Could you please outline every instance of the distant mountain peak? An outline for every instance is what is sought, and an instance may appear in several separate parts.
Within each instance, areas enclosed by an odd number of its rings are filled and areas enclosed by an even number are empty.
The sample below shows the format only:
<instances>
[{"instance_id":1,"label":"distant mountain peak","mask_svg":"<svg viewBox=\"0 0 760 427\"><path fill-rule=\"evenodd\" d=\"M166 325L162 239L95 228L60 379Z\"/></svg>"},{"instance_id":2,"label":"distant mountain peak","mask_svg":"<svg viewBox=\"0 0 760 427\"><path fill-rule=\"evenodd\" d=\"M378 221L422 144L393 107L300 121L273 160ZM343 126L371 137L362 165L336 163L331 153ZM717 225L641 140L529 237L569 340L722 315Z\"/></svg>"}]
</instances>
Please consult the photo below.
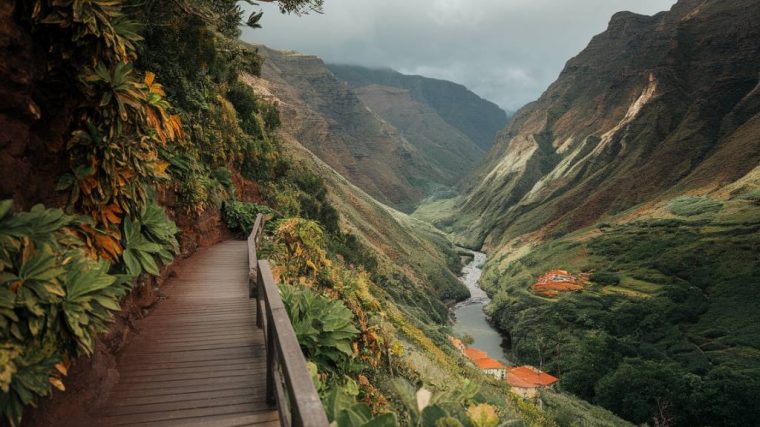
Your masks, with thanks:
<instances>
[{"instance_id":1,"label":"distant mountain peak","mask_svg":"<svg viewBox=\"0 0 760 427\"><path fill-rule=\"evenodd\" d=\"M450 81L415 75L407 75L389 68L371 68L354 65L327 64L331 71L340 79L347 82L352 87L357 88L375 85L400 88L409 91L411 97L418 102L426 104L436 111L444 120L469 138L484 151L488 151L493 144L498 132L505 126L508 118L506 112L494 103L483 98L472 92L463 85Z\"/></svg>"}]
</instances>

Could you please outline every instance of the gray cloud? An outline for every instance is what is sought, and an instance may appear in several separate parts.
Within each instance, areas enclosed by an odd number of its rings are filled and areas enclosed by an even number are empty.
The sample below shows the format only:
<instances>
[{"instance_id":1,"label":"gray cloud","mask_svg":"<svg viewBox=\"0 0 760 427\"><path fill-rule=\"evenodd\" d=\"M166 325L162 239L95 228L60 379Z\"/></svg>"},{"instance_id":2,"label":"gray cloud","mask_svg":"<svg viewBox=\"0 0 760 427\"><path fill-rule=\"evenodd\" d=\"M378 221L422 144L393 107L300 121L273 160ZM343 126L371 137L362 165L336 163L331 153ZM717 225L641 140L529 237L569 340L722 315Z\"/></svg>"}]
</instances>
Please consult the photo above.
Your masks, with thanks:
<instances>
[{"instance_id":1,"label":"gray cloud","mask_svg":"<svg viewBox=\"0 0 760 427\"><path fill-rule=\"evenodd\" d=\"M514 110L538 97L558 75L567 60L584 48L592 37L605 29L612 14L623 9L649 15L669 8L676 0L344 0L326 0L323 15L314 14L300 17L280 14L271 4L247 9L264 9L263 29L244 29L243 39L278 49L298 51L319 56L328 62L392 68L401 72L451 80L465 85L475 92L507 109Z\"/></svg>"}]
</instances>

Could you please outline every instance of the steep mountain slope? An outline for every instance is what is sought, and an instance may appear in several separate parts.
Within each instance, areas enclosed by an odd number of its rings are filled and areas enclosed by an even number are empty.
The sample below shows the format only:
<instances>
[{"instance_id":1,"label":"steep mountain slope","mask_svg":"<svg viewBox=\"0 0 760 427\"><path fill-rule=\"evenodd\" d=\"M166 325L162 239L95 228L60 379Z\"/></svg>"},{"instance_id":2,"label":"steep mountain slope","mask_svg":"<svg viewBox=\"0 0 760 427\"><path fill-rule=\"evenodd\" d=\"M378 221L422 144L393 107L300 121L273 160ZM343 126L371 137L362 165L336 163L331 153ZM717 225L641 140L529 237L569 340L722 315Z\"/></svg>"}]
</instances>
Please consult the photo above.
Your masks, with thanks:
<instances>
[{"instance_id":1,"label":"steep mountain slope","mask_svg":"<svg viewBox=\"0 0 760 427\"><path fill-rule=\"evenodd\" d=\"M503 397L509 395L504 382L478 377L477 373L466 368L461 372L462 358L459 352L450 348L444 337L452 332L446 324L450 311L442 303L465 297L467 292L450 271L459 269L459 258L452 250L452 245L441 233L427 224L383 204L352 183L303 145L294 133L299 128L292 123L300 117L298 111L285 108L281 114L282 126L278 131L279 138L289 157L323 179L328 190L328 199L340 214L342 229L358 237L378 259L371 279L381 287L372 293L385 301L384 311L397 327L404 344L401 359L405 368L424 383L437 387L443 387L460 382L464 379L480 378L481 389L480 394L502 405L506 403L504 417L527 420L542 425L553 425L561 419L583 420L585 426L625 426L629 424L611 413L567 394L552 393L544 398L550 406L547 411L540 411L531 405ZM269 102L284 104L279 97L281 86L275 81L244 74L242 80L254 89L258 97ZM385 380L378 377L377 382L382 390ZM397 307L402 315L395 314Z\"/></svg>"},{"instance_id":2,"label":"steep mountain slope","mask_svg":"<svg viewBox=\"0 0 760 427\"><path fill-rule=\"evenodd\" d=\"M299 111L283 107L281 115L283 125L278 133L284 148L290 156L324 179L329 190L328 195L330 202L339 211L342 221L341 228L357 236L380 256L381 268L390 276L396 271L406 275L411 281L404 279L395 284L399 289L388 288L401 304L415 305L409 295L434 284L438 287L419 293L423 303L412 310L428 310L427 314L418 313L420 318L433 318L439 321L447 319L447 309L441 300L457 300L467 297L466 290L449 268L456 271L459 262L451 244L442 234L427 224L413 218L381 203L344 177L336 170L308 149L297 137L299 127L295 124L300 118ZM285 102L280 97L281 86L275 81L244 74L243 80L254 89L259 96L282 106Z\"/></svg>"},{"instance_id":3,"label":"steep mountain slope","mask_svg":"<svg viewBox=\"0 0 760 427\"><path fill-rule=\"evenodd\" d=\"M462 85L447 81L411 75L405 75L390 69L372 69L358 66L329 64L329 68L338 78L347 82L352 88L370 88L374 86L402 89L414 100L435 110L442 119L465 135L484 151L493 145L495 136L505 126L507 119L506 113L496 105L471 92Z\"/></svg>"},{"instance_id":4,"label":"steep mountain slope","mask_svg":"<svg viewBox=\"0 0 760 427\"><path fill-rule=\"evenodd\" d=\"M407 90L374 84L367 86L357 87L353 89L363 103L379 116L396 128L407 141L418 149L420 154L447 180L443 184L453 185L476 168L486 152L458 129L448 123L429 105L415 100Z\"/></svg>"},{"instance_id":5,"label":"steep mountain slope","mask_svg":"<svg viewBox=\"0 0 760 427\"><path fill-rule=\"evenodd\" d=\"M760 257L760 26L760 4L756 1L681 0L670 10L650 17L624 12L614 15L607 31L595 37L584 51L569 61L558 80L537 101L522 109L499 138L483 166L469 179L464 196L427 202L415 214L433 222L467 245L484 246L490 257L481 280L493 301L486 309L510 343L512 360L542 365L560 378L560 389L607 408L630 422L660 425L756 425L760 414L753 398L760 392ZM540 278L557 269L567 271L549 274L556 287L549 292ZM568 274L579 287L566 288Z\"/></svg>"},{"instance_id":6,"label":"steep mountain slope","mask_svg":"<svg viewBox=\"0 0 760 427\"><path fill-rule=\"evenodd\" d=\"M758 70L760 66L760 3L751 0L721 1L681 0L670 10L650 17L624 12L614 15L607 31L593 38L585 50L569 61L557 81L535 102L520 110L489 154L486 162L468 183L465 197L449 205L459 205L461 214L439 224L450 225L462 234L463 243L495 247L517 236L542 229L541 234L559 234L591 224L607 215L626 209L645 201L691 191L708 191L737 180L754 168L760 159L760 91Z\"/></svg>"},{"instance_id":7,"label":"steep mountain slope","mask_svg":"<svg viewBox=\"0 0 760 427\"><path fill-rule=\"evenodd\" d=\"M279 52L262 47L258 50L266 60L262 69L262 77L273 83L280 102L280 109L286 117L294 117L288 126L299 141L323 160L364 190L380 201L401 209L407 209L420 199L431 189L448 180L430 164L417 148L407 142L394 127L386 123L366 108L355 94L336 79L319 58L292 52Z\"/></svg>"}]
</instances>

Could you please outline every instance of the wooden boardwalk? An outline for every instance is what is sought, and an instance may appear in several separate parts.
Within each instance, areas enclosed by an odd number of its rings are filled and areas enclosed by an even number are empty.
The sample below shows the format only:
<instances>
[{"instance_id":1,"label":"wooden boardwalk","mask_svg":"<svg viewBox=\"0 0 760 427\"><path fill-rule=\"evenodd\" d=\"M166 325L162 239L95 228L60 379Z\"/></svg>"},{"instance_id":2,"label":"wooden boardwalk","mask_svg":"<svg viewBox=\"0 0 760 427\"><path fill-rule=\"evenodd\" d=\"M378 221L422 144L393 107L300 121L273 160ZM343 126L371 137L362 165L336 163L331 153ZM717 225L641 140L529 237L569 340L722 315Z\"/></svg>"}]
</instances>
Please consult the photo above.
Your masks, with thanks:
<instances>
[{"instance_id":1,"label":"wooden boardwalk","mask_svg":"<svg viewBox=\"0 0 760 427\"><path fill-rule=\"evenodd\" d=\"M248 249L245 241L227 241L200 252L184 262L185 266L166 291L167 300L163 301L150 316L141 321L142 331L121 354L118 361L120 380L97 415L99 425L214 426L279 425L278 411L265 403L266 359L263 333L256 325L256 301L249 300L248 269Z\"/></svg>"}]
</instances>

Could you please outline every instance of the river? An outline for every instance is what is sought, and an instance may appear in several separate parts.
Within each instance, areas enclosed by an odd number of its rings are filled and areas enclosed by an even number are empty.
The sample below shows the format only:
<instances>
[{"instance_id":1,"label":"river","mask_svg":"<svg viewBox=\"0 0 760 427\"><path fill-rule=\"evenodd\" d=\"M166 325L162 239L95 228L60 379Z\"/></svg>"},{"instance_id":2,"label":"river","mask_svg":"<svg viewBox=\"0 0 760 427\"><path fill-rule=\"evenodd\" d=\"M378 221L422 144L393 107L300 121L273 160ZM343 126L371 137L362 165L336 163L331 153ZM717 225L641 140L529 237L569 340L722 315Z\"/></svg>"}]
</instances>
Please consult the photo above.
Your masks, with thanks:
<instances>
[{"instance_id":1,"label":"river","mask_svg":"<svg viewBox=\"0 0 760 427\"><path fill-rule=\"evenodd\" d=\"M456 335L461 336L466 334L474 337L474 343L470 346L486 352L492 358L510 364L502 348L503 338L497 330L488 322L483 309L491 300L480 287L480 280L482 273L482 267L486 260L486 254L474 251L467 251L473 254L473 260L463 267L461 279L470 291L472 297L455 305L452 310L455 318L453 329Z\"/></svg>"}]
</instances>

